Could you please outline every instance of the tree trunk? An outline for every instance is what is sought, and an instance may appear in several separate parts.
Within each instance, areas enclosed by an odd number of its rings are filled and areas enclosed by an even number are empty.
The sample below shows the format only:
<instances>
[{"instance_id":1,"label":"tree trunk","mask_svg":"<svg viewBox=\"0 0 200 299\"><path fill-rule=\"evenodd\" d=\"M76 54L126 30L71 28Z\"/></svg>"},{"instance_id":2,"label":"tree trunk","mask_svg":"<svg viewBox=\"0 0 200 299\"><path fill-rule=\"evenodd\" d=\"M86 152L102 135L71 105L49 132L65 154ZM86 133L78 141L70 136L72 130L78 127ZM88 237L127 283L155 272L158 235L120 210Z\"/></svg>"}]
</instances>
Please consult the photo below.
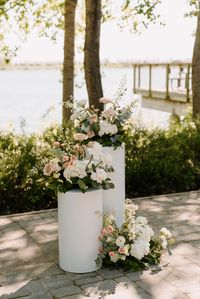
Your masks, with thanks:
<instances>
[{"instance_id":1,"label":"tree trunk","mask_svg":"<svg viewBox=\"0 0 200 299\"><path fill-rule=\"evenodd\" d=\"M98 102L99 98L103 97L103 93L101 80L100 67L100 38L101 16L101 0L86 0L86 30L85 35L84 58L84 65L85 77L90 106L94 105L93 106L101 110L103 109L103 104Z\"/></svg>"},{"instance_id":2,"label":"tree trunk","mask_svg":"<svg viewBox=\"0 0 200 299\"><path fill-rule=\"evenodd\" d=\"M193 53L192 64L192 83L193 101L193 118L198 117L196 116L200 114L200 8L199 10L197 24L196 35Z\"/></svg>"},{"instance_id":3,"label":"tree trunk","mask_svg":"<svg viewBox=\"0 0 200 299\"><path fill-rule=\"evenodd\" d=\"M75 13L77 2L77 0L65 0L65 14L64 37L64 52L63 75L63 99L62 118L62 122L64 127L67 123L69 119L71 114L70 109L65 107L65 102L70 100L70 97L73 97L74 91L74 57L75 53L74 49L75 37Z\"/></svg>"}]
</instances>

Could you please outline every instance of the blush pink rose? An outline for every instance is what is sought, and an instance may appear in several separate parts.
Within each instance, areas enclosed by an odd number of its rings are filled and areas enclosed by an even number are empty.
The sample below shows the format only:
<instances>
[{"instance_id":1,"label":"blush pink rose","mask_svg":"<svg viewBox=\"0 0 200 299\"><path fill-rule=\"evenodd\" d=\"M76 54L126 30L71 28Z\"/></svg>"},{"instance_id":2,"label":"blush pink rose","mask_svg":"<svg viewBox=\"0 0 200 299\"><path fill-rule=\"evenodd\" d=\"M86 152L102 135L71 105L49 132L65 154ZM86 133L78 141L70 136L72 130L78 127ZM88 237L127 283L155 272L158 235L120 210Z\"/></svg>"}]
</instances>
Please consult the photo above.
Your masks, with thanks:
<instances>
[{"instance_id":1,"label":"blush pink rose","mask_svg":"<svg viewBox=\"0 0 200 299\"><path fill-rule=\"evenodd\" d=\"M108 225L107 228L108 233L112 233L114 230L114 228L110 225Z\"/></svg>"},{"instance_id":2,"label":"blush pink rose","mask_svg":"<svg viewBox=\"0 0 200 299\"><path fill-rule=\"evenodd\" d=\"M119 253L121 254L125 254L125 248L124 247L120 247L118 250Z\"/></svg>"},{"instance_id":3,"label":"blush pink rose","mask_svg":"<svg viewBox=\"0 0 200 299\"><path fill-rule=\"evenodd\" d=\"M67 156L63 156L63 160L64 162L69 161L69 157Z\"/></svg>"},{"instance_id":4,"label":"blush pink rose","mask_svg":"<svg viewBox=\"0 0 200 299\"><path fill-rule=\"evenodd\" d=\"M113 103L113 101L112 100L108 98L103 97L99 99L99 102L105 104L109 103Z\"/></svg>"},{"instance_id":5,"label":"blush pink rose","mask_svg":"<svg viewBox=\"0 0 200 299\"><path fill-rule=\"evenodd\" d=\"M104 227L101 232L103 234L101 235L106 235L107 233L107 231Z\"/></svg>"},{"instance_id":6,"label":"blush pink rose","mask_svg":"<svg viewBox=\"0 0 200 299\"><path fill-rule=\"evenodd\" d=\"M56 141L53 143L53 146L58 147L60 146L60 142Z\"/></svg>"},{"instance_id":7,"label":"blush pink rose","mask_svg":"<svg viewBox=\"0 0 200 299\"><path fill-rule=\"evenodd\" d=\"M80 133L76 133L76 135L75 133L73 137L74 139L74 140L78 141L82 141L88 139L88 136L86 134Z\"/></svg>"},{"instance_id":8,"label":"blush pink rose","mask_svg":"<svg viewBox=\"0 0 200 299\"><path fill-rule=\"evenodd\" d=\"M97 122L97 116L96 115L93 115L89 116L90 125L91 124Z\"/></svg>"},{"instance_id":9,"label":"blush pink rose","mask_svg":"<svg viewBox=\"0 0 200 299\"><path fill-rule=\"evenodd\" d=\"M110 257L114 257L116 255L115 252L111 251L110 250L109 255Z\"/></svg>"}]
</instances>

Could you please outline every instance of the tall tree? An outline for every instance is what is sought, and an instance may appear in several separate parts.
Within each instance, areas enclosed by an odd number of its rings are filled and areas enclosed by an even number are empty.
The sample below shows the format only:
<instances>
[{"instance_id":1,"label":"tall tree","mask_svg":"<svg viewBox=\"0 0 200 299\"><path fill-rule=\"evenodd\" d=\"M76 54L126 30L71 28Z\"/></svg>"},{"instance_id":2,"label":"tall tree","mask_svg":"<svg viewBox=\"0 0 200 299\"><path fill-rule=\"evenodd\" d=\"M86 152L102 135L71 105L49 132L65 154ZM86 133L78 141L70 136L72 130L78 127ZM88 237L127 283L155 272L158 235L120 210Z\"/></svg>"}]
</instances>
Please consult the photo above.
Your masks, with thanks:
<instances>
[{"instance_id":1,"label":"tall tree","mask_svg":"<svg viewBox=\"0 0 200 299\"><path fill-rule=\"evenodd\" d=\"M89 104L101 109L104 107L98 101L98 99L103 96L103 92L102 87L100 69L100 56L99 52L100 46L100 39L101 17L102 12L103 14L103 21L116 18L113 15L113 4L115 3L107 0L85 0L86 6L86 24L85 35L84 58L84 65L85 77L87 89L89 100ZM156 21L159 16L155 14L155 9L157 5L162 2L159 0L143 0L137 1L123 0L120 5L118 3L119 11L118 24L123 28L124 26L129 27L133 31L137 31L144 27L148 27L149 23ZM103 9L101 8L101 4L103 4Z\"/></svg>"},{"instance_id":2,"label":"tall tree","mask_svg":"<svg viewBox=\"0 0 200 299\"><path fill-rule=\"evenodd\" d=\"M65 0L65 12L64 35L64 50L63 73L63 102L62 117L62 121L63 125L66 125L69 119L71 113L69 108L66 107L65 102L70 100L70 97L74 95L74 57L75 53L74 49L75 39L75 12L77 4L77 0Z\"/></svg>"},{"instance_id":3,"label":"tall tree","mask_svg":"<svg viewBox=\"0 0 200 299\"><path fill-rule=\"evenodd\" d=\"M8 28L16 32L20 31L26 33L30 32L33 27L39 28L39 33L55 40L58 33L65 31L64 61L63 72L63 102L67 101L73 93L74 69L74 56L75 12L78 0L43 0L38 1L32 0L0 0L0 43L8 31ZM133 1L127 0L117 1L101 0L79 0L80 5L85 1L86 5L86 25L85 48L85 56L84 63L86 83L90 102L90 105L93 105L101 109L103 107L98 103L98 99L103 95L100 72L99 46L100 44L100 35L101 13L102 15L102 21L112 20L116 18L116 15L121 28L129 26L135 31L139 30L143 27L147 27L150 22L156 22L157 16L155 13L155 9L160 0L137 0ZM71 112L63 105L63 124L66 124ZM84 18L78 21L79 28L79 32L84 32ZM4 53L8 57L11 53L6 45L3 45ZM82 7L78 6L79 14L82 14ZM118 7L118 12L114 13L116 6ZM9 19L12 22L9 25ZM8 24L7 28L4 24ZM15 22L13 25L13 19Z\"/></svg>"},{"instance_id":4,"label":"tall tree","mask_svg":"<svg viewBox=\"0 0 200 299\"><path fill-rule=\"evenodd\" d=\"M193 116L195 117L198 115L200 115L200 8L199 11L197 21L196 37L195 40L193 53L192 64L192 83L193 101Z\"/></svg>"},{"instance_id":5,"label":"tall tree","mask_svg":"<svg viewBox=\"0 0 200 299\"><path fill-rule=\"evenodd\" d=\"M89 104L94 106L102 110L104 105L100 103L99 104L98 99L102 97L103 95L100 70L100 56L99 52L100 46L100 39L101 17L101 0L86 0L86 25L85 34L84 57L84 67L86 83L89 100Z\"/></svg>"}]
</instances>

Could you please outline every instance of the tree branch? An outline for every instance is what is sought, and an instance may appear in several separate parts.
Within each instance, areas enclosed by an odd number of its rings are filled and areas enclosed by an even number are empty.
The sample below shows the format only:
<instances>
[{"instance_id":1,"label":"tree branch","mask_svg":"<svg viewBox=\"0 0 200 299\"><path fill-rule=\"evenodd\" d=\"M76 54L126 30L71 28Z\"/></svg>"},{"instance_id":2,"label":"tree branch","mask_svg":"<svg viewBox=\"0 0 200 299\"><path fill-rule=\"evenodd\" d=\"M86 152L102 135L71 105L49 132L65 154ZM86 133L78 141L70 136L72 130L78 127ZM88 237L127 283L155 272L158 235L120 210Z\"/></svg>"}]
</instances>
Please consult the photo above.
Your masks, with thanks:
<instances>
[{"instance_id":1,"label":"tree branch","mask_svg":"<svg viewBox=\"0 0 200 299\"><path fill-rule=\"evenodd\" d=\"M0 8L0 16L7 14L8 12L18 6L22 6L24 5L20 5L24 3L24 0L19 0L17 1L12 5L12 4L11 2L10 7L4 10L3 8Z\"/></svg>"}]
</instances>

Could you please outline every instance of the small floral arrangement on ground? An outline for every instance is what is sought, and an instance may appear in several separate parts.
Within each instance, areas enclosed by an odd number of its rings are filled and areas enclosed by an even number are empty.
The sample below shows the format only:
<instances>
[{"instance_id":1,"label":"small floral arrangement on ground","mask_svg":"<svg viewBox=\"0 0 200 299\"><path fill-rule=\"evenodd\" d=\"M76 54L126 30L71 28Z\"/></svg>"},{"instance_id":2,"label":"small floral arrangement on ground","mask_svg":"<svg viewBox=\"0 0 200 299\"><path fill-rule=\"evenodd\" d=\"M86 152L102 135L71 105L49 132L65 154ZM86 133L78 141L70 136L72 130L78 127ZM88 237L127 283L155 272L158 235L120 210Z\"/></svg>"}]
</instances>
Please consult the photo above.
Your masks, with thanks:
<instances>
[{"instance_id":1,"label":"small floral arrangement on ground","mask_svg":"<svg viewBox=\"0 0 200 299\"><path fill-rule=\"evenodd\" d=\"M101 188L105 189L114 188L114 185L108 175L108 173L113 171L111 164L112 160L110 155L102 152L102 147L99 143L95 142L90 142L87 146L78 144L71 145L61 144L57 141L55 141L52 150L52 158L44 165L43 173L47 179L47 187L55 190L61 192L66 192L72 189L79 188L83 193L89 189L94 188L96 189Z\"/></svg>"},{"instance_id":2,"label":"small floral arrangement on ground","mask_svg":"<svg viewBox=\"0 0 200 299\"><path fill-rule=\"evenodd\" d=\"M136 217L135 213L138 208L139 207L129 202L126 206L125 211L125 221L121 228L117 227L114 216L112 214L104 216L103 228L99 237L102 242L102 247L99 248L99 254L96 261L97 265L101 266L102 264L112 266L123 266L127 270L133 270L135 271L146 268L153 264L159 264L162 252L162 251L175 242L169 230L162 228L158 236L154 236L154 233L151 227L150 227L146 218L141 216Z\"/></svg>"},{"instance_id":3,"label":"small floral arrangement on ground","mask_svg":"<svg viewBox=\"0 0 200 299\"><path fill-rule=\"evenodd\" d=\"M99 102L104 104L104 110L102 111L93 107L86 107L86 101L75 101L66 103L67 107L71 109L72 114L71 119L74 123L76 133L74 135L74 139L79 142L85 144L90 141L97 141L104 146L115 146L113 147L121 146L124 141L124 132L126 129L126 125L130 119L132 114L132 109L134 106L134 102L124 107L120 107L119 101L126 92L124 79L121 84L113 100L104 97L99 99Z\"/></svg>"}]
</instances>

